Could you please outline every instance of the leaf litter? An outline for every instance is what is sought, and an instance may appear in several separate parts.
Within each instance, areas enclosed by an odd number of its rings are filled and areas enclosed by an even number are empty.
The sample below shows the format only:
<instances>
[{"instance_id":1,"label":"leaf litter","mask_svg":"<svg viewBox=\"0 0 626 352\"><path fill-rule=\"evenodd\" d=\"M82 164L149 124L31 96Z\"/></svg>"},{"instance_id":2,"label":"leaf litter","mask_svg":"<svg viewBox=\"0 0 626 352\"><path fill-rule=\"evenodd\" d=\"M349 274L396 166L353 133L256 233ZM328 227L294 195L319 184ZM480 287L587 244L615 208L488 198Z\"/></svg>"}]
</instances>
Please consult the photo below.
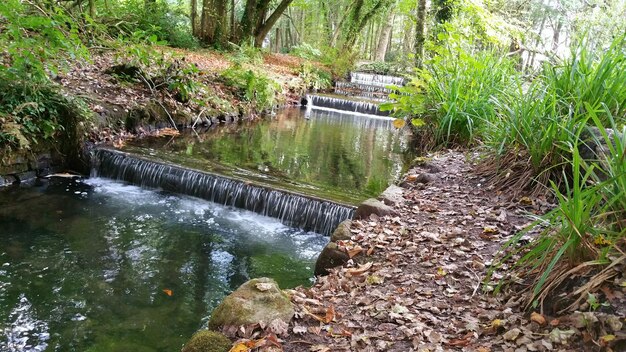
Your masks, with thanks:
<instances>
[{"instance_id":1,"label":"leaf litter","mask_svg":"<svg viewBox=\"0 0 626 352\"><path fill-rule=\"evenodd\" d=\"M545 212L548 202L543 199L511 199L488 188L480 177L472 175L472 165L463 153L448 151L431 158L425 163L409 171L406 180L421 178L413 176L425 173L437 173L427 184L412 182L405 183L403 203L396 205L400 217L377 217L353 222L351 240L339 243L352 258L346 266L332 269L328 276L318 278L312 288L301 287L287 291L296 307L296 316L290 324L289 335L283 337L283 351L540 351L579 351L592 350L619 351L626 338L624 287L620 287L623 277L604 290L610 292L612 310L604 311L574 312L568 315L554 316L524 310L521 297L512 288L498 295L492 293L493 283L484 284L483 280L500 246L532 220L526 214ZM501 278L507 273L498 271L494 277Z\"/></svg>"}]
</instances>

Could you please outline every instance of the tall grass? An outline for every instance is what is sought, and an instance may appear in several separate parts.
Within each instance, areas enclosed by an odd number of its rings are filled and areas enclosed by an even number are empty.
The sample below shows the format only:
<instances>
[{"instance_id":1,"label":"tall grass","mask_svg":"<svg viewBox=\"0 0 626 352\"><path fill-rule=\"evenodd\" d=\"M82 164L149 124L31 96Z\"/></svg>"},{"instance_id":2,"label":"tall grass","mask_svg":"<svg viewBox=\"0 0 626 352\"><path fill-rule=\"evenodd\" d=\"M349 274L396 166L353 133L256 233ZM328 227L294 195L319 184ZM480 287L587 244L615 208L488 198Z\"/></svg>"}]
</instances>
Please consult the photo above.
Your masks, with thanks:
<instances>
[{"instance_id":1,"label":"tall grass","mask_svg":"<svg viewBox=\"0 0 626 352\"><path fill-rule=\"evenodd\" d=\"M559 204L556 208L540 218L524 231L517 234L503 246L499 262L496 267L515 257L519 257L513 268L517 276L527 278L530 289L528 297L528 305L543 305L543 301L556 289L573 276L589 276L587 282L581 286L569 297L568 306L560 311L575 307L586 298L588 293L596 289L606 281L620 272L614 268L626 262L626 170L626 128L621 128L621 134L609 135L600 117L605 117L615 131L618 127L611 113L598 114L587 105L590 119L603 135L595 141L606 146L606 151L597 155L597 159L588 161L583 160L578 151L584 142L576 136L576 141L571 147L571 178L564 176L564 187L559 187L552 181L552 188ZM539 235L526 245L519 245L523 236L530 230L539 231Z\"/></svg>"},{"instance_id":2,"label":"tall grass","mask_svg":"<svg viewBox=\"0 0 626 352\"><path fill-rule=\"evenodd\" d=\"M591 55L583 40L572 51L570 58L555 66L546 65L539 76L532 82L524 86L520 83L515 90L494 95L492 100L497 112L497 118L485 119L488 128L482 130L481 137L487 148L488 156L481 167L481 172L493 176L492 181L500 188L511 189L514 194L525 192L544 193L543 186L553 182L560 188L565 178L571 176L572 146L587 123L592 112L603 125L609 126L611 117L615 125L623 125L626 119L626 58L623 50L624 36L615 39L611 46L601 54Z\"/></svg>"},{"instance_id":3,"label":"tall grass","mask_svg":"<svg viewBox=\"0 0 626 352\"><path fill-rule=\"evenodd\" d=\"M403 117L418 118L425 122L420 133L432 137L427 147L465 146L475 144L489 122L496 118L496 110L492 101L494 96L510 93L518 76L514 67L514 62L496 50L482 51L467 50L460 46L440 48L437 55L422 69L417 71L410 84L404 87L394 87L398 92L390 96L397 102L382 108L394 111L394 116Z\"/></svg>"}]
</instances>

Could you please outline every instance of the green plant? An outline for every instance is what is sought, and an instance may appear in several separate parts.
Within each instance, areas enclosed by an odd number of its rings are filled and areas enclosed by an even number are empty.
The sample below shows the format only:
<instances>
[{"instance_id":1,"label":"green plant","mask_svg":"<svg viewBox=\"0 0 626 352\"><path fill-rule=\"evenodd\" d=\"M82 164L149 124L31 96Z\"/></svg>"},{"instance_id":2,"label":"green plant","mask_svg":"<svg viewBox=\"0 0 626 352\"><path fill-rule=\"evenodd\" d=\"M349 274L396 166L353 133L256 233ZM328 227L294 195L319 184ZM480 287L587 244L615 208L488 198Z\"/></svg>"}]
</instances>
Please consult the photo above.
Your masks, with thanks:
<instances>
[{"instance_id":1,"label":"green plant","mask_svg":"<svg viewBox=\"0 0 626 352\"><path fill-rule=\"evenodd\" d=\"M260 49L255 47L252 42L246 42L238 46L237 44L231 43L233 49L230 56L232 62L236 65L241 66L245 64L259 65L263 63L264 61L263 55Z\"/></svg>"},{"instance_id":2,"label":"green plant","mask_svg":"<svg viewBox=\"0 0 626 352\"><path fill-rule=\"evenodd\" d=\"M3 49L0 55L0 74L3 79L18 80L25 80L32 83L48 81L50 75L54 76L61 70L68 68L68 59L76 60L87 57L87 52L79 39L77 28L72 18L61 9L54 11L47 12L43 9L18 0L8 0L0 3L0 45Z\"/></svg>"},{"instance_id":3,"label":"green plant","mask_svg":"<svg viewBox=\"0 0 626 352\"><path fill-rule=\"evenodd\" d=\"M432 138L427 144L431 146L471 145L476 143L485 127L497 117L493 102L494 97L506 94L512 90L518 77L513 62L496 50L482 51L474 51L459 45L447 44L437 49L438 54L426 64L425 68L417 71L417 75L404 87L393 87L395 92L389 95L396 102L380 106L385 110L393 110L394 116L405 118L419 118L425 122L424 128Z\"/></svg>"},{"instance_id":4,"label":"green plant","mask_svg":"<svg viewBox=\"0 0 626 352\"><path fill-rule=\"evenodd\" d=\"M280 89L280 85L268 77L252 70L246 70L238 65L234 65L222 72L221 76L226 84L239 89L241 97L250 102L253 102L259 109L264 110L272 109L276 101L276 92Z\"/></svg>"},{"instance_id":5,"label":"green plant","mask_svg":"<svg viewBox=\"0 0 626 352\"><path fill-rule=\"evenodd\" d=\"M307 43L304 42L300 44L292 47L289 54L309 60L317 60L321 58L322 54L321 50L314 47Z\"/></svg>"},{"instance_id":6,"label":"green plant","mask_svg":"<svg viewBox=\"0 0 626 352\"><path fill-rule=\"evenodd\" d=\"M589 277L588 281L573 292L574 302L568 308L573 307L587 298L590 293L616 274L611 268L626 262L626 225L624 221L626 214L626 128L622 128L622 133L611 137L597 112L587 103L586 110L603 137L596 142L604 144L608 151L589 161L583 160L579 153L584 142L578 138L582 130L575 134L575 141L570 147L571 159L569 163L571 174L563 175L564 187L559 187L552 181L552 189L558 202L556 208L540 218L525 230L517 234L503 246L499 261L494 268L498 267L508 261L516 257L513 269L517 276L531 278L528 304L539 305L558 287L574 275ZM539 235L525 245L520 246L521 239L531 230L539 231ZM619 133L611 114L605 110L601 113L610 121L612 129Z\"/></svg>"},{"instance_id":7,"label":"green plant","mask_svg":"<svg viewBox=\"0 0 626 352\"><path fill-rule=\"evenodd\" d=\"M330 88L332 85L332 80L331 76L329 72L316 67L308 62L304 62L300 67L299 72L299 76L304 83L306 89L310 89L319 90Z\"/></svg>"}]
</instances>

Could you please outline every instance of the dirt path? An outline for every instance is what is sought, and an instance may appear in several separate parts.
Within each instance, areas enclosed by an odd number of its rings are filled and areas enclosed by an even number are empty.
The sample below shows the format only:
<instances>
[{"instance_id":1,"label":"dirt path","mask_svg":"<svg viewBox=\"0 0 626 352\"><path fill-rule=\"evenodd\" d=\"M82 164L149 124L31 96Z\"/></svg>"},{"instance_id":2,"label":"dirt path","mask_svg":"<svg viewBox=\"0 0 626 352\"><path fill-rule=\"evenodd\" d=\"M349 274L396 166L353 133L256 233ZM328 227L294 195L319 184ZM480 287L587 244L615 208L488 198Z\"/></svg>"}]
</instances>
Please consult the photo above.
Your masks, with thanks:
<instances>
[{"instance_id":1,"label":"dirt path","mask_svg":"<svg viewBox=\"0 0 626 352\"><path fill-rule=\"evenodd\" d=\"M531 314L522 310L520 299L510 299L505 295L496 296L484 292L481 283L500 244L529 221L528 212L546 211L539 200L532 205L513 203L485 188L479 179L470 175L471 165L466 162L466 156L457 152L447 152L410 171L409 175L428 174L417 178L428 183L412 183L404 188L404 202L395 207L402 216L357 221L352 225L353 240L343 243L347 250L362 249L365 254L355 257L359 263L336 269L328 276L322 278L311 288L300 288L292 291L292 300L297 306L296 318L292 322L284 345L285 351L504 351L572 351L601 350L592 343L583 344L582 339L597 328L580 326L581 313L559 318ZM600 321L603 330L597 334L620 334L625 332L622 325L615 333L607 325L607 319L625 320L598 312L589 313ZM624 306L623 291L617 293Z\"/></svg>"}]
</instances>

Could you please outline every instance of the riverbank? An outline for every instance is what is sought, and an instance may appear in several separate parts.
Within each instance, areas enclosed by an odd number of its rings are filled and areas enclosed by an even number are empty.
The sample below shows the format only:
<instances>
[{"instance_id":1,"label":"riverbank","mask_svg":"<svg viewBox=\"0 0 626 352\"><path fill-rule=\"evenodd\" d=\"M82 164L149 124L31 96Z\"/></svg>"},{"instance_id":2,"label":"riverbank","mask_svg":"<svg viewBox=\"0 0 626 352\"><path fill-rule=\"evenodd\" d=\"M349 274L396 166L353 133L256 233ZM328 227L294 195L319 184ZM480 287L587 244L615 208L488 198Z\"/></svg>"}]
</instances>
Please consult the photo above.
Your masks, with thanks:
<instances>
[{"instance_id":1,"label":"riverbank","mask_svg":"<svg viewBox=\"0 0 626 352\"><path fill-rule=\"evenodd\" d=\"M583 300L570 312L559 314L564 298L571 303L576 297L557 296L534 309L527 309L519 287L507 287L498 295L491 294L504 272L496 272L493 281L485 285L483 281L501 245L531 221L531 215L544 213L553 206L545 199L510 199L509 195L496 192L485 186L484 180L472 173L474 166L465 154L449 151L434 156L427 162L410 170L404 185L403 200L393 208L401 215L354 221L351 230L353 239L339 243L350 253L361 253L353 258L354 263L332 270L330 275L319 278L314 287L289 290L297 313L284 337L283 347L285 351L496 351L572 351L595 350L617 351L624 347L626 309L624 268L615 268L618 272L616 279L605 283L595 294L597 301ZM559 290L560 295L571 291L571 287Z\"/></svg>"},{"instance_id":2,"label":"riverbank","mask_svg":"<svg viewBox=\"0 0 626 352\"><path fill-rule=\"evenodd\" d=\"M60 124L55 133L40 131L19 140L19 145L3 147L0 151L0 185L23 182L57 171L89 172L84 151L93 145L103 144L121 146L129 139L163 133L158 131L165 128L165 134L177 134L177 129L259 119L280 107L298 105L301 96L327 72L319 64L288 55L258 53L258 58L242 60L233 53L227 54L209 50L186 50L155 46L139 48L140 53L131 55L125 52L128 48L107 49L93 52L89 61L76 61L66 71L58 73L46 88L60 97L53 102L70 111L60 119L50 119ZM52 111L58 110L56 105L41 107Z\"/></svg>"}]
</instances>

